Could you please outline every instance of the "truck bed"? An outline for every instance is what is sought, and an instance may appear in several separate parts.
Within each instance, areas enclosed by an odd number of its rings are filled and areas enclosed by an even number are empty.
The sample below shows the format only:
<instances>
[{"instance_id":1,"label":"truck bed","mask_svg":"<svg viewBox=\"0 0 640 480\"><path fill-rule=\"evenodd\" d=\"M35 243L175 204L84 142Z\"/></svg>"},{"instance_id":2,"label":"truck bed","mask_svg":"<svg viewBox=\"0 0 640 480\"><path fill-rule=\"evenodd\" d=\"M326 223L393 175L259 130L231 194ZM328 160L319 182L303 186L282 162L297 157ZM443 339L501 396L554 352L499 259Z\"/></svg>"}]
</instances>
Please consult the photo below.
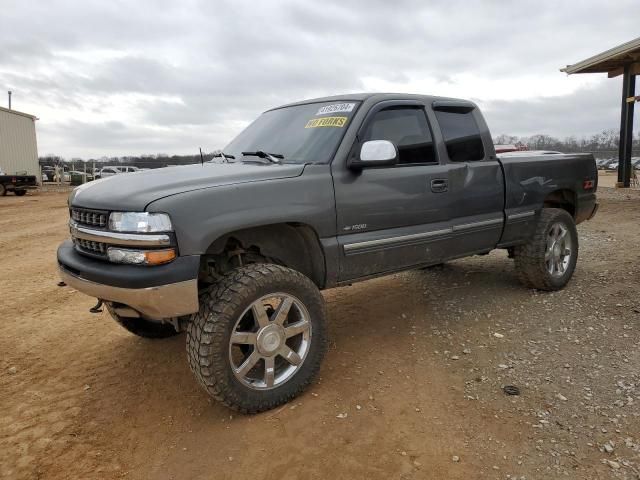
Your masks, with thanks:
<instances>
[{"instance_id":1,"label":"truck bed","mask_svg":"<svg viewBox=\"0 0 640 480\"><path fill-rule=\"evenodd\" d=\"M496 156L502 165L505 184L505 208L506 224L501 243L503 247L528 234L535 223L535 214L544 204L572 205L575 222L580 223L590 217L596 207L596 194L598 177L595 160L592 154L565 154L554 152L511 152Z\"/></svg>"},{"instance_id":2,"label":"truck bed","mask_svg":"<svg viewBox=\"0 0 640 480\"><path fill-rule=\"evenodd\" d=\"M37 181L36 176L32 175L0 175L0 185L4 186L4 191L9 192L18 190L22 190L33 189L37 188Z\"/></svg>"}]
</instances>

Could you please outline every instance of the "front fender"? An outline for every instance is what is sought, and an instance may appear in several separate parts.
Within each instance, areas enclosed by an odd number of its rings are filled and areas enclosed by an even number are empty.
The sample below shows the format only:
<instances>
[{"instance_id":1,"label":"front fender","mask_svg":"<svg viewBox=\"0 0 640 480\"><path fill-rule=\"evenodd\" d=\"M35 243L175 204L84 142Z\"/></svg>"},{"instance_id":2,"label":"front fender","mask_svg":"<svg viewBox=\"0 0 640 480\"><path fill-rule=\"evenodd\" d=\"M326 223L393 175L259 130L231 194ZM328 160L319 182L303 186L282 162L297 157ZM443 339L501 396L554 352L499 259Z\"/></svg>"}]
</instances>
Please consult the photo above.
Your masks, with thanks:
<instances>
[{"instance_id":1,"label":"front fender","mask_svg":"<svg viewBox=\"0 0 640 480\"><path fill-rule=\"evenodd\" d=\"M305 167L303 174L297 177L267 180L233 185L227 185L177 194L154 201L147 206L147 211L168 213L171 217L181 255L203 255L215 240L229 232L260 226L282 223L304 223L310 225L317 233L320 239L335 236L336 232L335 203L332 179L328 165L310 165Z\"/></svg>"}]
</instances>

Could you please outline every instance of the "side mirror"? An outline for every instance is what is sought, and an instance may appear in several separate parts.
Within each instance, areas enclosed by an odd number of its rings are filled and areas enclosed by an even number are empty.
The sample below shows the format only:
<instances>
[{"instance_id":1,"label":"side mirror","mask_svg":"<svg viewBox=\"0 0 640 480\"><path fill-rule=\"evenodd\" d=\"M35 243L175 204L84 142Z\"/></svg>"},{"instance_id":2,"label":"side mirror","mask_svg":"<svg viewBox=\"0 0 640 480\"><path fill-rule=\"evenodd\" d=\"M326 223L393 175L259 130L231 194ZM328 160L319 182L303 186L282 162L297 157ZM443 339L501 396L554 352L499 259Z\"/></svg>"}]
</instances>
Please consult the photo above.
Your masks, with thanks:
<instances>
[{"instance_id":1,"label":"side mirror","mask_svg":"<svg viewBox=\"0 0 640 480\"><path fill-rule=\"evenodd\" d=\"M396 164L398 160L398 153L396 148L393 143L387 140L371 140L362 144L360 152L359 158L352 161L349 166L350 168L359 169L370 167L374 167L391 166Z\"/></svg>"}]
</instances>

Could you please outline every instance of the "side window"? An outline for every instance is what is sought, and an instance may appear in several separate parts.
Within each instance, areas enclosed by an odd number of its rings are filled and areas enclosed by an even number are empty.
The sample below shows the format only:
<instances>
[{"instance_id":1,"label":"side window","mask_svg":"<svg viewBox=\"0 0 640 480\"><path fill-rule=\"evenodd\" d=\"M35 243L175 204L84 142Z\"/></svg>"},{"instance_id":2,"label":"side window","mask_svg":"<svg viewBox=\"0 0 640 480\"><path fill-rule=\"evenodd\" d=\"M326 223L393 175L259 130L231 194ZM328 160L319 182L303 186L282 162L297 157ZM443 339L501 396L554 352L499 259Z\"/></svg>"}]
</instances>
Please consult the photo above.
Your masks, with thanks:
<instances>
[{"instance_id":1,"label":"side window","mask_svg":"<svg viewBox=\"0 0 640 480\"><path fill-rule=\"evenodd\" d=\"M455 162L476 161L484 159L484 150L479 128L473 116L473 112L463 112L436 110L435 113L443 135L448 154L450 160Z\"/></svg>"},{"instance_id":2,"label":"side window","mask_svg":"<svg viewBox=\"0 0 640 480\"><path fill-rule=\"evenodd\" d=\"M399 164L410 164L433 163L437 162L433 140L424 110L418 107L393 107L377 112L367 127L362 141L375 140L388 140L394 143L399 151Z\"/></svg>"}]
</instances>

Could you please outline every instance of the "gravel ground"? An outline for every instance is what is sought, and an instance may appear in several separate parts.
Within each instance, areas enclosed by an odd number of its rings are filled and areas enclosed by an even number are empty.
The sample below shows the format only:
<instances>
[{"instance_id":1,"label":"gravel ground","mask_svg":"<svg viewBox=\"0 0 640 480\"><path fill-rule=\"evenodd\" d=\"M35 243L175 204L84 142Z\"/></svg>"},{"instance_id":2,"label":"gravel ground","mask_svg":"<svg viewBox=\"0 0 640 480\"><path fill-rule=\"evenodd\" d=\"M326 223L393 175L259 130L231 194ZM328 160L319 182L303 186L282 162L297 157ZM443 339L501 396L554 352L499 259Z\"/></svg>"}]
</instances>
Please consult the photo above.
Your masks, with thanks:
<instances>
[{"instance_id":1,"label":"gravel ground","mask_svg":"<svg viewBox=\"0 0 640 480\"><path fill-rule=\"evenodd\" d=\"M55 248L66 236L66 194L53 193L0 197L0 314L5 325L0 340L0 478L155 478L164 479L253 478L257 479L336 478L398 479L450 478L455 479L640 478L639 282L637 265L640 259L640 192L600 190L601 209L596 218L579 226L580 256L575 277L565 290L553 294L530 291L518 285L511 262L503 252L451 262L440 268L399 274L325 292L328 304L331 345L318 382L291 405L255 416L239 416L210 400L194 381L186 362L183 337L149 342L130 335L104 315L89 314L93 300L69 289L57 287ZM504 386L518 387L519 396L505 395Z\"/></svg>"}]
</instances>

